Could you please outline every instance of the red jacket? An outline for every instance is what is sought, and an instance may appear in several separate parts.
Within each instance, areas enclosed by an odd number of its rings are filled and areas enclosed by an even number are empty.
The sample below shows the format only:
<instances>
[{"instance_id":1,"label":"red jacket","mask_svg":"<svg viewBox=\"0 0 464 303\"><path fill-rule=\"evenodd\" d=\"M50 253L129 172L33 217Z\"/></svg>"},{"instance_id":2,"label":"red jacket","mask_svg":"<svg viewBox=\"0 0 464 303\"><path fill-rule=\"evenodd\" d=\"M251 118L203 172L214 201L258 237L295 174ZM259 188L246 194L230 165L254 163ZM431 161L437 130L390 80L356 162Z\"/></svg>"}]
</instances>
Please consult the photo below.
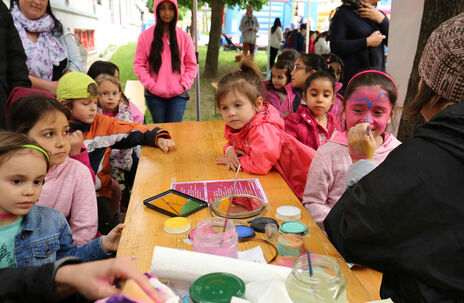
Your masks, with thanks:
<instances>
[{"instance_id":1,"label":"red jacket","mask_svg":"<svg viewBox=\"0 0 464 303\"><path fill-rule=\"evenodd\" d=\"M236 151L241 150L246 154L239 158L242 167L245 172L255 174L267 174L274 166L298 198L301 200L306 182L307 173L313 157L315 153L315 150L304 145L288 134L284 130L284 122L275 108L265 101L261 111L256 114L249 123L240 130L237 131L225 125L225 137L228 141L226 148L231 145Z\"/></svg>"},{"instance_id":2,"label":"red jacket","mask_svg":"<svg viewBox=\"0 0 464 303\"><path fill-rule=\"evenodd\" d=\"M327 123L327 129L324 129L313 117L309 109L306 105L301 104L298 108L298 112L290 113L284 118L285 124L285 131L304 144L316 150L321 145L331 138L335 129L341 130L339 124L337 117L333 114L329 112L326 112L328 120ZM321 140L319 133L323 135L326 139Z\"/></svg>"}]
</instances>

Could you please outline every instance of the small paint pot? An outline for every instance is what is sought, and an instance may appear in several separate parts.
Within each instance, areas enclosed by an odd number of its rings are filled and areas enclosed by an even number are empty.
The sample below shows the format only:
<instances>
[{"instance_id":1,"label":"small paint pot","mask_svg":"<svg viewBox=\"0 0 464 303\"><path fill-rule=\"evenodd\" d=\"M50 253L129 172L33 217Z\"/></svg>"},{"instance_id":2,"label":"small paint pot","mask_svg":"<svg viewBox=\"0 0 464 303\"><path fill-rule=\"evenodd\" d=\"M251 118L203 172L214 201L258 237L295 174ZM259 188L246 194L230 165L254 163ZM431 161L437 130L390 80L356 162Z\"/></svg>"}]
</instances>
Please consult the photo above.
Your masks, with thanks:
<instances>
[{"instance_id":1,"label":"small paint pot","mask_svg":"<svg viewBox=\"0 0 464 303\"><path fill-rule=\"evenodd\" d=\"M174 217L169 219L164 222L164 231L170 234L180 234L188 231L191 227L191 226L188 219L184 217Z\"/></svg>"},{"instance_id":2,"label":"small paint pot","mask_svg":"<svg viewBox=\"0 0 464 303\"><path fill-rule=\"evenodd\" d=\"M301 217L301 211L298 207L292 206L281 206L276 209L276 218L283 221L296 221L300 219Z\"/></svg>"},{"instance_id":3,"label":"small paint pot","mask_svg":"<svg viewBox=\"0 0 464 303\"><path fill-rule=\"evenodd\" d=\"M273 223L277 225L275 226L279 226L277 221L275 219L268 217L258 217L260 218L256 218L250 221L250 225L256 232L263 233L265 232L265 228L266 224L271 223Z\"/></svg>"},{"instance_id":4,"label":"small paint pot","mask_svg":"<svg viewBox=\"0 0 464 303\"><path fill-rule=\"evenodd\" d=\"M235 226L236 230L237 230L238 238L239 242L244 242L255 237L256 235L255 231L250 227L245 225L239 225Z\"/></svg>"},{"instance_id":5,"label":"small paint pot","mask_svg":"<svg viewBox=\"0 0 464 303\"><path fill-rule=\"evenodd\" d=\"M308 233L308 229L305 224L302 223L297 221L289 221L284 223L280 225L279 232L282 234L297 234L303 236L304 236Z\"/></svg>"},{"instance_id":6,"label":"small paint pot","mask_svg":"<svg viewBox=\"0 0 464 303\"><path fill-rule=\"evenodd\" d=\"M232 297L237 297L241 298L245 292L245 283L238 277L228 273L218 272L220 273L211 273L200 277L193 282L190 288L190 298L195 303L209 303L213 302L218 303L226 303L230 302Z\"/></svg>"},{"instance_id":7,"label":"small paint pot","mask_svg":"<svg viewBox=\"0 0 464 303\"><path fill-rule=\"evenodd\" d=\"M280 256L292 256L297 257L301 255L304 251L304 240L302 236L297 234L282 234L278 239L277 249Z\"/></svg>"}]
</instances>

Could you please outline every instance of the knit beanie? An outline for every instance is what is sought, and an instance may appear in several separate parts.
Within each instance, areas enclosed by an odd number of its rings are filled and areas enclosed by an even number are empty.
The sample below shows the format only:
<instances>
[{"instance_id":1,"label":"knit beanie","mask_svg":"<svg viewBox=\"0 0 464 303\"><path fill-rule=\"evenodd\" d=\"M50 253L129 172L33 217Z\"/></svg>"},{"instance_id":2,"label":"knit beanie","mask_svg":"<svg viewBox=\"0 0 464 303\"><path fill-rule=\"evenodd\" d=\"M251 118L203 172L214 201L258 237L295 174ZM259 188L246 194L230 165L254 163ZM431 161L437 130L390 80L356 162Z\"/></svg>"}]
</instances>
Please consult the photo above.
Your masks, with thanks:
<instances>
[{"instance_id":1,"label":"knit beanie","mask_svg":"<svg viewBox=\"0 0 464 303\"><path fill-rule=\"evenodd\" d=\"M423 52L419 66L419 74L425 83L439 96L449 101L458 103L464 100L464 12L442 23L437 29L435 29L429 38Z\"/></svg>"}]
</instances>

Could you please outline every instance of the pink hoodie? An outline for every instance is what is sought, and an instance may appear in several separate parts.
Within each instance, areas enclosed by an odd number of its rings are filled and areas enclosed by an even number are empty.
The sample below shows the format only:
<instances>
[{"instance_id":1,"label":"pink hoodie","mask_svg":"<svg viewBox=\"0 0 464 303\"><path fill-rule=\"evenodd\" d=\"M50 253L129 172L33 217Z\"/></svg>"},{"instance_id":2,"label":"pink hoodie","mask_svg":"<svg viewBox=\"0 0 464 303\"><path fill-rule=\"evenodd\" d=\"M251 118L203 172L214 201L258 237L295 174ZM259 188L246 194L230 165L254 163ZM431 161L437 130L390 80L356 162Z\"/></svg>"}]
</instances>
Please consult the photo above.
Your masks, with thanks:
<instances>
[{"instance_id":1,"label":"pink hoodie","mask_svg":"<svg viewBox=\"0 0 464 303\"><path fill-rule=\"evenodd\" d=\"M346 177L348 170L352 163L347 144L347 137L346 132L335 133L333 138L323 145L318 149L309 169L307 177L306 185L303 196L303 204L320 228L324 229L322 222L344 192L346 187ZM378 165L385 160L385 159L392 150L401 144L393 135L385 132L384 139L384 143L376 149L374 156L374 160Z\"/></svg>"},{"instance_id":2,"label":"pink hoodie","mask_svg":"<svg viewBox=\"0 0 464 303\"><path fill-rule=\"evenodd\" d=\"M178 27L176 27L176 33L179 52L179 56L181 64L181 73L173 72L171 68L171 54L168 36L163 33L163 49L161 55L162 64L157 75L152 70L148 60L151 50L151 45L154 38L154 33L155 25L141 33L138 39L135 56L133 64L134 72L144 87L149 90L152 94L162 98L171 98L179 95L191 87L197 72L197 64L192 39L188 34ZM157 7L161 2L168 1L174 4L177 12L177 0L156 0L154 7L154 11L156 12Z\"/></svg>"}]
</instances>

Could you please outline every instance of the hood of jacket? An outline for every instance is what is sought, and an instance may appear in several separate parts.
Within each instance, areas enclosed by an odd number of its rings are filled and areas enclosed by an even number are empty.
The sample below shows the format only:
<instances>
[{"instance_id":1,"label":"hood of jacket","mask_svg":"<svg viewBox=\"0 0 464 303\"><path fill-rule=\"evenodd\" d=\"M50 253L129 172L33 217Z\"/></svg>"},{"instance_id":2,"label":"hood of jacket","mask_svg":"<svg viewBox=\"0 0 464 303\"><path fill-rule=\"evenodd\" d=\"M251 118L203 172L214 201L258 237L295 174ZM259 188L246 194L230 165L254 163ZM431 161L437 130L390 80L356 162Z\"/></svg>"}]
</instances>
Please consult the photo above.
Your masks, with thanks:
<instances>
[{"instance_id":1,"label":"hood of jacket","mask_svg":"<svg viewBox=\"0 0 464 303\"><path fill-rule=\"evenodd\" d=\"M178 20L179 15L178 11L178 7L177 0L156 0L154 4L153 9L154 14L155 22L157 22L157 18L156 14L157 8L161 3L166 1L171 3L175 6L176 12L176 23Z\"/></svg>"},{"instance_id":2,"label":"hood of jacket","mask_svg":"<svg viewBox=\"0 0 464 303\"><path fill-rule=\"evenodd\" d=\"M243 127L238 131L226 125L225 126L225 138L228 140L232 140L232 138L243 137L253 128L265 123L271 123L275 125L280 129L284 130L284 120L281 118L279 113L275 107L271 105L267 102L264 102L261 110L255 114L253 118Z\"/></svg>"},{"instance_id":3,"label":"hood of jacket","mask_svg":"<svg viewBox=\"0 0 464 303\"><path fill-rule=\"evenodd\" d=\"M462 161L464 161L464 102L463 102L449 106L437 115L427 123L417 129L414 137L418 137L434 143L450 153Z\"/></svg>"}]
</instances>

